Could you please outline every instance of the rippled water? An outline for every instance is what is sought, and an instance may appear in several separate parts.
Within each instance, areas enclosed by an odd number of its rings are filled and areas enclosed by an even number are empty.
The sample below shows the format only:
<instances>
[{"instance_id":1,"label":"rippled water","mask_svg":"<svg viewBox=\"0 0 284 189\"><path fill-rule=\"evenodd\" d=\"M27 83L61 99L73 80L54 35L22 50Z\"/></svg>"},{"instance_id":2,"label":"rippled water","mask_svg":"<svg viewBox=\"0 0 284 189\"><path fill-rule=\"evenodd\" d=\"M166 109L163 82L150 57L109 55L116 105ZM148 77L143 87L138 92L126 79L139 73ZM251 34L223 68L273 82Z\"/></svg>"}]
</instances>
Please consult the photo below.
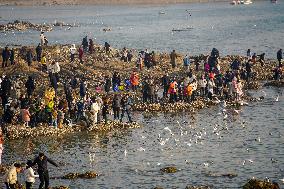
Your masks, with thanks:
<instances>
[{"instance_id":1,"label":"rippled water","mask_svg":"<svg viewBox=\"0 0 284 189\"><path fill-rule=\"evenodd\" d=\"M46 151L49 157L63 165L59 168L50 166L50 176L61 176L69 172L82 172L93 169L102 175L98 178L89 180L51 180L52 185L64 184L73 189L96 188L152 188L159 185L165 188L185 188L187 184L194 185L205 184L214 186L214 188L238 188L246 183L247 179L254 177L263 179L267 177L277 182L284 177L284 152L283 148L284 142L284 117L283 113L284 103L283 89L265 88L257 92L253 91L252 94L257 97L264 96L264 100L259 102L251 103L247 106L243 106L239 114L235 114L233 110L228 110L228 118L224 120L220 113L220 107L215 107L191 114L186 112L181 114L158 114L153 116L135 113L135 118L139 123L144 124L142 128L99 136L94 133L83 132L60 138L39 139L14 141L5 143L4 162L10 163L16 160L25 160L31 158L40 150ZM173 174L162 174L159 170L168 165L175 165L180 171ZM213 177L206 176L210 172L218 174L227 173L235 173L239 175L235 178ZM164 145L160 145L159 134L162 140L169 139ZM279 102L274 100L279 94ZM34 146L27 150L26 145ZM173 135L168 131L165 127L169 128ZM277 162L271 162L271 158Z\"/></svg>"},{"instance_id":2,"label":"rippled water","mask_svg":"<svg viewBox=\"0 0 284 189\"><path fill-rule=\"evenodd\" d=\"M178 4L176 5L152 6L67 6L43 7L26 7L0 6L0 23L6 23L16 19L29 21L35 23L54 23L55 20L71 24L75 23L81 26L67 30L64 28L56 28L54 31L47 34L50 43L80 43L82 38L87 34L89 37L96 38L96 42L103 43L108 40L112 46L119 47L126 47L138 49L145 49L145 48L162 51L171 51L173 48L180 52L188 52L192 54L208 53L213 47L217 47L223 55L230 54L245 54L247 48L251 48L254 53L267 52L268 57L275 58L277 49L283 48L284 40L284 3L280 1L278 4L272 4L268 1L259 1L250 5L232 6L227 3ZM4 33L0 33L0 45L13 44L37 44L39 40L39 32L35 31L27 31L29 32ZM181 32L172 32L172 28L186 28L193 27L193 30ZM112 32L103 32L102 29L108 27L112 28ZM189 10L192 16L189 16L185 10ZM167 13L163 15L157 14L161 11Z\"/></svg>"}]
</instances>

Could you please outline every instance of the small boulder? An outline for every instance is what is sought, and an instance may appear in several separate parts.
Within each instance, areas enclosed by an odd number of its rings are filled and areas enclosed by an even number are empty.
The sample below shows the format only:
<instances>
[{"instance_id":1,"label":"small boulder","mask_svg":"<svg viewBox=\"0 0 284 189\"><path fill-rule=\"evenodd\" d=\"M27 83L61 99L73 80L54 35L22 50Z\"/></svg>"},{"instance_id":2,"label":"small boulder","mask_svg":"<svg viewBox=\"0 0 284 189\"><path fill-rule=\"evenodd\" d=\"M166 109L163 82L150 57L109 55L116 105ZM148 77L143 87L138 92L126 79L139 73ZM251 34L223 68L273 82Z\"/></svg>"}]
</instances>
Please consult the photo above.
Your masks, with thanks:
<instances>
[{"instance_id":1,"label":"small boulder","mask_svg":"<svg viewBox=\"0 0 284 189\"><path fill-rule=\"evenodd\" d=\"M252 179L247 182L249 183L246 183L243 187L243 189L280 189L279 185L277 183L273 183L265 181L254 179Z\"/></svg>"},{"instance_id":2,"label":"small boulder","mask_svg":"<svg viewBox=\"0 0 284 189\"><path fill-rule=\"evenodd\" d=\"M166 167L159 170L162 172L167 173L175 173L179 170L175 167Z\"/></svg>"}]
</instances>

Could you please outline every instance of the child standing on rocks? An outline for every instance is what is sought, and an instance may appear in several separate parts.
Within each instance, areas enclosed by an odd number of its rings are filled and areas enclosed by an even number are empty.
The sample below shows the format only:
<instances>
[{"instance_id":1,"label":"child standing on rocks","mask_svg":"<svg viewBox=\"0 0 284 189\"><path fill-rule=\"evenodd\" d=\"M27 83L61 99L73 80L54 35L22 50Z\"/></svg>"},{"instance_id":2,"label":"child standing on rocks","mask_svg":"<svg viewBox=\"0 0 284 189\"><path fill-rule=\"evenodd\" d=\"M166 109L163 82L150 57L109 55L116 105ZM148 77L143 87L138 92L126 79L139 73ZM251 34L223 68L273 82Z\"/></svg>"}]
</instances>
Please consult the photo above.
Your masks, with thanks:
<instances>
[{"instance_id":1,"label":"child standing on rocks","mask_svg":"<svg viewBox=\"0 0 284 189\"><path fill-rule=\"evenodd\" d=\"M34 163L30 160L27 161L27 166L25 171L24 172L26 180L26 189L31 189L36 177L39 177L39 175L35 175L34 172L34 170L32 168L32 163Z\"/></svg>"}]
</instances>

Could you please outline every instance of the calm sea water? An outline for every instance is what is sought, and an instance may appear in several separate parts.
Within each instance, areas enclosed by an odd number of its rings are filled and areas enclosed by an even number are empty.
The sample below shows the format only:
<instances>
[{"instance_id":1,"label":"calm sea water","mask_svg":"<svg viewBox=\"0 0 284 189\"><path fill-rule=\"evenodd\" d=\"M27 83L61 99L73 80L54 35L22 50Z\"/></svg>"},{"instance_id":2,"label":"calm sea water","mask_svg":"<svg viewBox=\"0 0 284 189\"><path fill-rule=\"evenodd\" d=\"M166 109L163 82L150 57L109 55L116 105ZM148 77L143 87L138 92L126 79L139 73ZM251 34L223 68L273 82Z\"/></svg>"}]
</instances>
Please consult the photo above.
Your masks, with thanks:
<instances>
[{"instance_id":1,"label":"calm sea water","mask_svg":"<svg viewBox=\"0 0 284 189\"><path fill-rule=\"evenodd\" d=\"M0 23L6 23L15 19L29 21L33 23L54 23L56 20L71 24L75 23L81 26L68 30L65 28L55 28L55 30L46 34L51 44L58 43L80 43L82 38L87 35L102 44L107 40L113 46L121 48L125 46L129 48L142 49L149 48L147 49L162 51L170 51L175 48L178 52L194 54L207 53L214 47L217 47L223 55L230 54L244 54L248 48L257 53L266 52L270 58L274 58L278 49L284 46L284 3L272 4L268 1L262 1L247 5L233 6L226 2L220 3L184 4L157 6L67 6L45 7L24 7L4 6L0 7ZM35 31L26 31L28 32L0 33L0 45L13 44L37 44L39 41L39 32ZM193 27L191 31L176 32L172 32L172 28L179 29L186 28ZM112 28L111 32L103 32L102 28ZM163 15L159 14L160 11L165 12ZM186 10L191 13L190 17Z\"/></svg>"}]
</instances>

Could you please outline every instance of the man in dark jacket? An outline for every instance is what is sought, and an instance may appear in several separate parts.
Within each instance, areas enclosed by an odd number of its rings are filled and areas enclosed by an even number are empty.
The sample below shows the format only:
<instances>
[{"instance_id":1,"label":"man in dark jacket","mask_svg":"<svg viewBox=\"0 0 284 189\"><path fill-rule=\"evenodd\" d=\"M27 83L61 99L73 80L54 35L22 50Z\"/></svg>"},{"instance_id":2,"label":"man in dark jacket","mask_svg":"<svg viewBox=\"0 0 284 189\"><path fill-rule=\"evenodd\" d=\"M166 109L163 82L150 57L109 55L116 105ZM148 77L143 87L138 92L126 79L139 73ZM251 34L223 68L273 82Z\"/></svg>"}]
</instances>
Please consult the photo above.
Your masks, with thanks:
<instances>
[{"instance_id":1,"label":"man in dark jacket","mask_svg":"<svg viewBox=\"0 0 284 189\"><path fill-rule=\"evenodd\" d=\"M106 93L109 93L111 85L111 80L108 75L107 77L106 75L105 79L105 83L104 88Z\"/></svg>"},{"instance_id":2,"label":"man in dark jacket","mask_svg":"<svg viewBox=\"0 0 284 189\"><path fill-rule=\"evenodd\" d=\"M14 65L15 59L15 52L13 48L10 52L10 59L11 65Z\"/></svg>"},{"instance_id":3,"label":"man in dark jacket","mask_svg":"<svg viewBox=\"0 0 284 189\"><path fill-rule=\"evenodd\" d=\"M10 53L7 46L6 46L4 50L3 48L2 55L3 63L2 64L2 68L9 66L8 65L8 61L10 57Z\"/></svg>"},{"instance_id":4,"label":"man in dark jacket","mask_svg":"<svg viewBox=\"0 0 284 189\"><path fill-rule=\"evenodd\" d=\"M119 119L120 107L120 101L121 101L119 96L120 95L116 94L115 95L112 102L112 106L114 114L114 120Z\"/></svg>"},{"instance_id":5,"label":"man in dark jacket","mask_svg":"<svg viewBox=\"0 0 284 189\"><path fill-rule=\"evenodd\" d=\"M39 189L42 189L43 187L43 185L45 185L45 189L48 189L49 187L49 176L47 166L47 162L48 162L53 165L57 167L59 166L53 161L44 155L45 154L40 152L38 157L36 157L32 164L32 166L36 165L37 163L38 168L37 172L38 171L40 182Z\"/></svg>"},{"instance_id":6,"label":"man in dark jacket","mask_svg":"<svg viewBox=\"0 0 284 189\"><path fill-rule=\"evenodd\" d=\"M281 62L283 58L283 53L281 48L277 53L277 59L279 62L279 67L281 64Z\"/></svg>"},{"instance_id":7,"label":"man in dark jacket","mask_svg":"<svg viewBox=\"0 0 284 189\"><path fill-rule=\"evenodd\" d=\"M84 99L86 95L86 90L87 92L86 88L86 84L85 81L82 80L80 84L80 96L83 100Z\"/></svg>"},{"instance_id":8,"label":"man in dark jacket","mask_svg":"<svg viewBox=\"0 0 284 189\"><path fill-rule=\"evenodd\" d=\"M164 89L163 94L164 99L166 96L167 98L168 88L169 90L170 79L168 74L165 74L162 78L162 84Z\"/></svg>"},{"instance_id":9,"label":"man in dark jacket","mask_svg":"<svg viewBox=\"0 0 284 189\"><path fill-rule=\"evenodd\" d=\"M28 98L30 98L32 95L35 88L35 84L34 79L30 76L29 75L27 82L25 84L25 88L26 86Z\"/></svg>"},{"instance_id":10,"label":"man in dark jacket","mask_svg":"<svg viewBox=\"0 0 284 189\"><path fill-rule=\"evenodd\" d=\"M42 48L40 44L38 44L38 46L36 48L36 57L38 62L42 61L41 60L42 52Z\"/></svg>"},{"instance_id":11,"label":"man in dark jacket","mask_svg":"<svg viewBox=\"0 0 284 189\"><path fill-rule=\"evenodd\" d=\"M28 64L28 66L31 66L33 57L31 49L29 49L26 55L26 60Z\"/></svg>"},{"instance_id":12,"label":"man in dark jacket","mask_svg":"<svg viewBox=\"0 0 284 189\"><path fill-rule=\"evenodd\" d=\"M122 122L124 115L125 111L127 115L130 123L132 122L132 117L131 119L130 111L132 103L132 101L129 96L127 93L121 100L122 114L121 112L120 122Z\"/></svg>"}]
</instances>

